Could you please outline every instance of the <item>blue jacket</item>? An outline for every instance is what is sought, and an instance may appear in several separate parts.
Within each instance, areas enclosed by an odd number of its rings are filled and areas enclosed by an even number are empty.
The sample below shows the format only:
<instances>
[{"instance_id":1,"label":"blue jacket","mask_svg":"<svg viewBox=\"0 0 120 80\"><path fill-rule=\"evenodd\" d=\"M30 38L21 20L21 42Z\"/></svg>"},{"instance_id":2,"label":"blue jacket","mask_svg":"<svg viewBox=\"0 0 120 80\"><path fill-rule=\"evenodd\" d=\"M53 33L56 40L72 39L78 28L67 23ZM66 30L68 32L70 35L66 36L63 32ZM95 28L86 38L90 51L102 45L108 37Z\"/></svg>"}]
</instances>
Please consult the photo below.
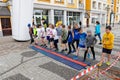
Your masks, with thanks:
<instances>
[{"instance_id":1,"label":"blue jacket","mask_svg":"<svg viewBox=\"0 0 120 80\"><path fill-rule=\"evenodd\" d=\"M79 33L78 29L75 29L73 30L74 34L74 40L79 40Z\"/></svg>"},{"instance_id":2,"label":"blue jacket","mask_svg":"<svg viewBox=\"0 0 120 80\"><path fill-rule=\"evenodd\" d=\"M67 41L71 43L73 40L72 31L68 31Z\"/></svg>"},{"instance_id":3,"label":"blue jacket","mask_svg":"<svg viewBox=\"0 0 120 80\"><path fill-rule=\"evenodd\" d=\"M102 27L100 25L96 25L95 28L95 34L101 33L100 27Z\"/></svg>"},{"instance_id":4,"label":"blue jacket","mask_svg":"<svg viewBox=\"0 0 120 80\"><path fill-rule=\"evenodd\" d=\"M83 32L84 33L80 33L79 36L79 47L85 48L85 45L87 34Z\"/></svg>"}]
</instances>

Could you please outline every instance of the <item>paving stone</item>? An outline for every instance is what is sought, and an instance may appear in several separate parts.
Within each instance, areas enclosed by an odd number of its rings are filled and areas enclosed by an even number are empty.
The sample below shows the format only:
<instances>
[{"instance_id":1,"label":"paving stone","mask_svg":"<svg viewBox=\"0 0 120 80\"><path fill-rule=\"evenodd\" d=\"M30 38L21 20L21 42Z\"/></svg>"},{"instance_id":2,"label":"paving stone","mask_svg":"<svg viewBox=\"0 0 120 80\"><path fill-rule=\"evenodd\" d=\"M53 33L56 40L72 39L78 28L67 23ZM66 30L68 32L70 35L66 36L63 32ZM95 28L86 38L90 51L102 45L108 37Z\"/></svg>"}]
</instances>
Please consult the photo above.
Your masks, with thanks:
<instances>
[{"instance_id":1,"label":"paving stone","mask_svg":"<svg viewBox=\"0 0 120 80\"><path fill-rule=\"evenodd\" d=\"M4 79L2 80L30 80L30 79L21 74L17 74L15 75L14 75Z\"/></svg>"},{"instance_id":2,"label":"paving stone","mask_svg":"<svg viewBox=\"0 0 120 80\"><path fill-rule=\"evenodd\" d=\"M41 68L43 68L51 72L53 72L53 73L58 75L66 79L66 80L70 80L77 72L78 74L78 72L72 69L65 67L64 67L53 62L51 62L38 66ZM68 76L68 74L69 74L69 75Z\"/></svg>"}]
</instances>

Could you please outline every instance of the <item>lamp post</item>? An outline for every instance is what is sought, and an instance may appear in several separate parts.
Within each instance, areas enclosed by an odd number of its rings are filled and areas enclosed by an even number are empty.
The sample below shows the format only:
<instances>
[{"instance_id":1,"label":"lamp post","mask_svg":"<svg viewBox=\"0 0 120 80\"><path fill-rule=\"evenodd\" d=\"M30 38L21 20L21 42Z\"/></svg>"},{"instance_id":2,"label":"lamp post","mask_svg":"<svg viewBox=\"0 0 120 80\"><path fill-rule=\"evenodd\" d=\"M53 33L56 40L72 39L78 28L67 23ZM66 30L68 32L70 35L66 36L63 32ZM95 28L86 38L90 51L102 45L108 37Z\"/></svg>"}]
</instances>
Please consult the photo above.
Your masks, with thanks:
<instances>
[{"instance_id":1,"label":"lamp post","mask_svg":"<svg viewBox=\"0 0 120 80\"><path fill-rule=\"evenodd\" d=\"M106 8L107 12L106 21L106 26L108 26L108 16L110 8L108 4Z\"/></svg>"}]
</instances>

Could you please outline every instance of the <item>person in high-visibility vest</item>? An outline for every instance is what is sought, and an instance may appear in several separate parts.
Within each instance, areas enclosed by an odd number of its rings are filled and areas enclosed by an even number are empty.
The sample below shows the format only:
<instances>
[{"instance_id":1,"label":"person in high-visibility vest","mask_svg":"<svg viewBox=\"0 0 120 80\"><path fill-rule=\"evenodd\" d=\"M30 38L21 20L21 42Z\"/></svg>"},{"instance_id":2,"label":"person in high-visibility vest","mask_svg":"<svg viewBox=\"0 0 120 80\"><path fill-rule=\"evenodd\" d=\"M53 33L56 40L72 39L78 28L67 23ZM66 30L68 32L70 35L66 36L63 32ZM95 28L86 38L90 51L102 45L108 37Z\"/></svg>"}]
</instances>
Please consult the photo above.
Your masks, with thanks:
<instances>
[{"instance_id":1,"label":"person in high-visibility vest","mask_svg":"<svg viewBox=\"0 0 120 80\"><path fill-rule=\"evenodd\" d=\"M34 37L37 37L37 29L35 25L33 25L33 31Z\"/></svg>"}]
</instances>

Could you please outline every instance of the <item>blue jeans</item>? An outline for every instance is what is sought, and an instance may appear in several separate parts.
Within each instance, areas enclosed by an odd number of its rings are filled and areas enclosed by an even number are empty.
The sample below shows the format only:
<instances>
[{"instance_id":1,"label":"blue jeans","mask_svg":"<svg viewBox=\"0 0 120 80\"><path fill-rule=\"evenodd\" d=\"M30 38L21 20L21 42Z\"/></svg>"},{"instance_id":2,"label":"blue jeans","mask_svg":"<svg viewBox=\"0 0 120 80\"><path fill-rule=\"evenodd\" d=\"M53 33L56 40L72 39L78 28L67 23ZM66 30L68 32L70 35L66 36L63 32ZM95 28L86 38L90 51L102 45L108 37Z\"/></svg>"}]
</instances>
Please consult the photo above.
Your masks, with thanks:
<instances>
[{"instance_id":1,"label":"blue jeans","mask_svg":"<svg viewBox=\"0 0 120 80\"><path fill-rule=\"evenodd\" d=\"M101 33L98 33L94 35L96 36L94 37L98 36L98 37L101 43L102 40L101 35Z\"/></svg>"}]
</instances>

